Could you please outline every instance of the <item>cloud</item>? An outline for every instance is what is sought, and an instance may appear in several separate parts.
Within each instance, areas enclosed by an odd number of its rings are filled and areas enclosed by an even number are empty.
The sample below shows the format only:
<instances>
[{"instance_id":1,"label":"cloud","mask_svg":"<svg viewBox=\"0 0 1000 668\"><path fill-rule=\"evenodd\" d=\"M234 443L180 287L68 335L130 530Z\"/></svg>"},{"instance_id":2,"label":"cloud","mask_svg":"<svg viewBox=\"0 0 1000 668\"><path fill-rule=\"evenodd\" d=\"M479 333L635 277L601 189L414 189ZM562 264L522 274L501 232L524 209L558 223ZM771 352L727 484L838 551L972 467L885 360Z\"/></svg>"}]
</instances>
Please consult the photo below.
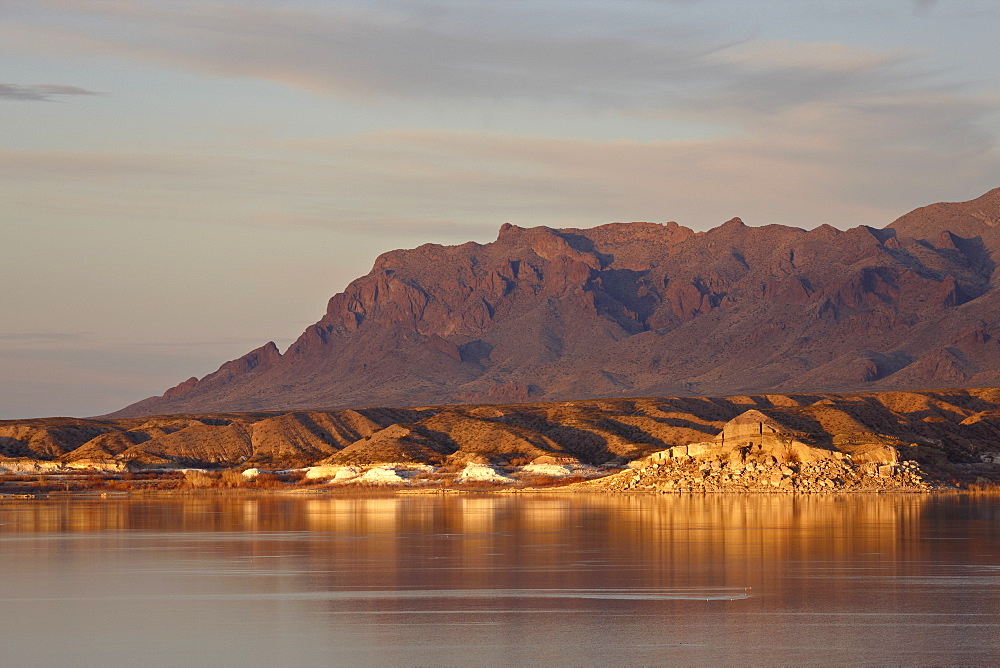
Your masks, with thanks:
<instances>
[{"instance_id":1,"label":"cloud","mask_svg":"<svg viewBox=\"0 0 1000 668\"><path fill-rule=\"evenodd\" d=\"M978 106L990 108L990 101L943 95L916 95L869 99L856 105L816 103L757 120L752 132L697 140L645 141L559 138L521 134L411 129L293 140L260 134L251 140L258 154L120 154L113 152L0 151L8 213L15 218L96 220L142 221L143 226L170 224L250 227L295 239L313 239L319 230L394 240L398 243L488 241L501 223L588 226L615 220L673 220L702 229L739 215L753 225L774 222L806 227L825 222L844 227L859 224L884 225L906 211L935 199L961 200L974 197L1000 183L1000 156L995 145L974 126Z\"/></svg>"},{"instance_id":2,"label":"cloud","mask_svg":"<svg viewBox=\"0 0 1000 668\"><path fill-rule=\"evenodd\" d=\"M78 333L56 332L14 332L12 333L0 333L0 341L25 342L76 342L85 339L85 335Z\"/></svg>"},{"instance_id":3,"label":"cloud","mask_svg":"<svg viewBox=\"0 0 1000 668\"><path fill-rule=\"evenodd\" d=\"M535 136L525 133L451 132L407 128L350 136L281 141L265 136L245 140L255 148L238 157L224 149L182 155L61 152L5 155L0 174L15 184L30 178L58 180L60 197L44 204L160 217L235 219L273 228L335 227L363 221L373 233L393 234L412 222L449 237L494 220L600 219L649 214L714 222L719 210L736 207L791 224L817 207L833 222L849 223L852 216L869 223L926 199L928 183L955 199L999 183L996 134L989 121L998 105L996 93L954 85L914 53L831 42L813 43L756 38L753 29L698 22L695 2L570 3L548 0L530 3L375 1L368 3L237 3L224 1L95 3L76 0L11 0L17 8L0 28L0 39L10 48L120 57L214 76L249 77L321 93L398 112L393 118L406 123L405 105L431 99L436 108L489 109L505 115L552 119L568 113L608 119L604 126L625 136L637 117L649 136L662 120L694 121L712 128L701 141L670 141L670 123L664 123L664 141L629 142Z\"/></svg>"},{"instance_id":4,"label":"cloud","mask_svg":"<svg viewBox=\"0 0 1000 668\"><path fill-rule=\"evenodd\" d=\"M263 211L247 217L243 224L265 228L280 230L306 230L320 228L348 234L359 234L358 222L363 219L365 223L362 234L392 238L409 237L420 235L423 241L434 239L446 239L464 241L481 237L484 231L483 224L467 220L422 218L418 223L411 217L380 216L376 219L370 219L370 215L359 211L347 217L329 214L324 216L314 215L299 215L275 211Z\"/></svg>"},{"instance_id":5,"label":"cloud","mask_svg":"<svg viewBox=\"0 0 1000 668\"><path fill-rule=\"evenodd\" d=\"M164 351L179 350L187 350L198 351L204 349L223 347L228 349L247 350L258 347L265 342L257 338L226 338L179 341L148 341L123 343L120 347L126 350Z\"/></svg>"},{"instance_id":6,"label":"cloud","mask_svg":"<svg viewBox=\"0 0 1000 668\"><path fill-rule=\"evenodd\" d=\"M625 112L682 108L696 97L768 100L771 106L797 104L887 82L894 76L883 54L853 53L844 45L766 44L752 57L753 29L710 26L675 10L693 3L627 2L626 9L585 2L571 7L557 1L509 4L423 2L304 5L295 3L267 5L207 0L194 7L185 3L145 2L128 6L48 0L59 13L23 12L5 38L28 49L56 48L143 60L161 65L219 75L256 78L311 91L357 99L400 98L474 100L494 103L513 100Z\"/></svg>"},{"instance_id":7,"label":"cloud","mask_svg":"<svg viewBox=\"0 0 1000 668\"><path fill-rule=\"evenodd\" d=\"M52 101L67 96L84 96L99 95L101 94L74 86L49 84L37 85L24 85L0 83L0 99L27 101Z\"/></svg>"},{"instance_id":8,"label":"cloud","mask_svg":"<svg viewBox=\"0 0 1000 668\"><path fill-rule=\"evenodd\" d=\"M636 12L650 16L651 26L638 17L586 3L569 8L559 3L513 4L499 8L484 3L376 2L361 6L337 3L323 5L238 3L212 0L196 3L141 2L128 5L41 0L37 3L12 0L21 9L8 17L4 40L8 48L114 55L178 68L231 76L258 78L309 90L360 98L387 96L425 96L565 99L605 104L609 95L646 98L639 89L653 80L668 87L699 72L698 58L707 51L724 46L729 40L709 36L704 30L667 19L664 9L647 3L631 3Z\"/></svg>"},{"instance_id":9,"label":"cloud","mask_svg":"<svg viewBox=\"0 0 1000 668\"><path fill-rule=\"evenodd\" d=\"M0 28L0 41L15 50L111 56L210 75L256 79L362 103L397 104L411 101L503 109L510 103L565 113L595 113L693 121L712 125L718 132L751 131L771 117L822 104L872 108L872 100L944 92L942 80L916 54L863 48L845 44L763 40L737 21L709 23L701 14L680 9L701 6L691 2L566 3L550 0L529 3L439 2L428 1L351 3L240 3L217 0L178 2L83 3L76 0L11 0L18 8ZM966 114L970 123L978 123L979 107Z\"/></svg>"}]
</instances>

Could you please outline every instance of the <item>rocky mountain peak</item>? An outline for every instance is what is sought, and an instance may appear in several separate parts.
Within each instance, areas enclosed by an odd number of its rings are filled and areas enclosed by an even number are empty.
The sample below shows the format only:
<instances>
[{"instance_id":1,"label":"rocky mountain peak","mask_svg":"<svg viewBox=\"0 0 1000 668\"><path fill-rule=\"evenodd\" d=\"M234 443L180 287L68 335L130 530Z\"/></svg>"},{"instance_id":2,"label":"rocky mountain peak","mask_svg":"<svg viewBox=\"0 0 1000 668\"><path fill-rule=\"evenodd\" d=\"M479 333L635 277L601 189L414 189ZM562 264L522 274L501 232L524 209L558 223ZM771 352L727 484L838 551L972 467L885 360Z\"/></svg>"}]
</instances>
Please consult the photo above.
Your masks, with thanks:
<instances>
[{"instance_id":1,"label":"rocky mountain peak","mask_svg":"<svg viewBox=\"0 0 1000 668\"><path fill-rule=\"evenodd\" d=\"M1000 381L1000 293L992 287L993 252L1000 244L992 222L1000 213L1000 188L970 202L925 206L881 229L862 226L844 231L824 225L811 230L775 225L752 227L737 218L700 234L675 223L613 223L588 229L502 226L495 242L449 246L433 244L381 254L370 272L330 299L325 315L282 354L270 342L199 380L188 380L163 394L125 409L122 415L156 412L437 404L500 396L532 401L665 394L727 394L777 390L850 390L996 384Z\"/></svg>"},{"instance_id":2,"label":"rocky mountain peak","mask_svg":"<svg viewBox=\"0 0 1000 668\"><path fill-rule=\"evenodd\" d=\"M995 188L975 199L964 202L954 202L938 203L918 208L894 221L888 226L896 230L900 235L920 239L936 239L942 232L947 230L960 237L967 239L985 235L996 236L996 231L1000 225L1000 188Z\"/></svg>"}]
</instances>

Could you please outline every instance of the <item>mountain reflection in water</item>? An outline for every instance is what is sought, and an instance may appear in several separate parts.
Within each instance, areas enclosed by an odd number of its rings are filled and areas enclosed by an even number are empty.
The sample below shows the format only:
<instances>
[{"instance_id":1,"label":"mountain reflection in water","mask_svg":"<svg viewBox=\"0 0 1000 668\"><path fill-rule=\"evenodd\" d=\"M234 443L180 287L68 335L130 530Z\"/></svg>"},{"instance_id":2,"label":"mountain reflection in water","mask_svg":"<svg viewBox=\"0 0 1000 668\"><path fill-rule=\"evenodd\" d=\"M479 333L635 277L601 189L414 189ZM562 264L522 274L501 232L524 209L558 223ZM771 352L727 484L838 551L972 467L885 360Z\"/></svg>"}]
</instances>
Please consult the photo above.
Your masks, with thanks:
<instances>
[{"instance_id":1,"label":"mountain reflection in water","mask_svg":"<svg viewBox=\"0 0 1000 668\"><path fill-rule=\"evenodd\" d=\"M369 497L283 496L216 498L16 500L0 502L0 557L5 583L0 595L0 636L7 665L101 665L141 662L145 665L614 665L936 664L997 665L1000 655L1000 498L959 496L683 496L483 495Z\"/></svg>"}]
</instances>

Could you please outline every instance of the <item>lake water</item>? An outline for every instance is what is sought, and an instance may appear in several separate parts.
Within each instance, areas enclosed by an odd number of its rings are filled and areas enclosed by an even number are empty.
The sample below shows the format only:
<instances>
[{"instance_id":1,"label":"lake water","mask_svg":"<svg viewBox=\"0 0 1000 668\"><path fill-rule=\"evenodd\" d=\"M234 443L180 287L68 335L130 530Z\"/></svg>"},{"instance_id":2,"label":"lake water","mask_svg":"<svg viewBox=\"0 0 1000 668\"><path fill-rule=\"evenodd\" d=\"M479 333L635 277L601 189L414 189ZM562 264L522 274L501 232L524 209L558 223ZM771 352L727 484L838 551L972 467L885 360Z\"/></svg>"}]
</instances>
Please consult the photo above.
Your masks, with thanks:
<instances>
[{"instance_id":1,"label":"lake water","mask_svg":"<svg viewBox=\"0 0 1000 668\"><path fill-rule=\"evenodd\" d=\"M371 497L287 496L224 498L8 500L0 502L0 658L10 666L203 665L462 665L999 665L1000 652L1000 498L949 496L671 496L483 495Z\"/></svg>"}]
</instances>

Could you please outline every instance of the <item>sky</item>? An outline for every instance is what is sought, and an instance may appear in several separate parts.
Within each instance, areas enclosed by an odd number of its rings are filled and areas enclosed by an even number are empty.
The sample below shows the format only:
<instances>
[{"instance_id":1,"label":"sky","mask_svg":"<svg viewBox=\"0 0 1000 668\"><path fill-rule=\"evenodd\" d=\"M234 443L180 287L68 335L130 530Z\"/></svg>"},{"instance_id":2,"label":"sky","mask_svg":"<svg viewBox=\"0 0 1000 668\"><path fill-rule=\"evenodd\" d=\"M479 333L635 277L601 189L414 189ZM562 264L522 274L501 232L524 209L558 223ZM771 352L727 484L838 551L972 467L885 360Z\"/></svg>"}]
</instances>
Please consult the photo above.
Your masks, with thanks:
<instances>
[{"instance_id":1,"label":"sky","mask_svg":"<svg viewBox=\"0 0 1000 668\"><path fill-rule=\"evenodd\" d=\"M995 0L463 0L243 0L2 0L0 15L0 418L104 414L213 369L272 339L283 350L324 312L327 299L369 270L380 252L428 243L491 242L502 224L589 227L613 221L672 221L703 231L738 215L749 225L881 227L918 205L970 199L1000 185L1000 54L996 46L1000 7Z\"/></svg>"}]
</instances>

